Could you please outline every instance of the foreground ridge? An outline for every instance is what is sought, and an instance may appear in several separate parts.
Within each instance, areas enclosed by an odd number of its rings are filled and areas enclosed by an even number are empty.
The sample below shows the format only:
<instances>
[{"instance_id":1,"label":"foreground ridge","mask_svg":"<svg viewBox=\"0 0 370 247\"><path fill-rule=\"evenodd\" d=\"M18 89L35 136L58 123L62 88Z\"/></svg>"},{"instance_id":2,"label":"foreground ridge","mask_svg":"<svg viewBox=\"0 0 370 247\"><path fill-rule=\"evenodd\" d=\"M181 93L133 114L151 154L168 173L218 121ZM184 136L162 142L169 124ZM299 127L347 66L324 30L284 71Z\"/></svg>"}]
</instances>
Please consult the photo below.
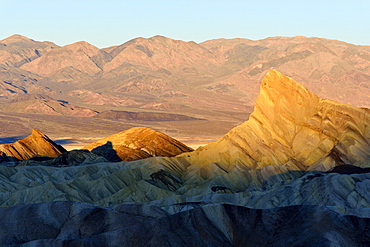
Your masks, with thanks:
<instances>
[{"instance_id":1,"label":"foreground ridge","mask_svg":"<svg viewBox=\"0 0 370 247\"><path fill-rule=\"evenodd\" d=\"M352 231L369 225L370 219L346 215L341 215L321 206L296 206L262 210L225 204L205 205L181 213L169 214L158 207L142 205L120 205L113 208L103 208L84 203L64 202L47 203L7 208L0 208L0 215L3 219L0 224L4 232L0 237L0 243L5 245L48 246L80 246L84 245L97 246L201 246L280 246L292 245L298 246L310 244L310 246L365 246L369 244L368 236L365 231ZM26 224L38 227L27 231L22 228ZM18 216L14 218L7 217L11 213Z\"/></svg>"}]
</instances>

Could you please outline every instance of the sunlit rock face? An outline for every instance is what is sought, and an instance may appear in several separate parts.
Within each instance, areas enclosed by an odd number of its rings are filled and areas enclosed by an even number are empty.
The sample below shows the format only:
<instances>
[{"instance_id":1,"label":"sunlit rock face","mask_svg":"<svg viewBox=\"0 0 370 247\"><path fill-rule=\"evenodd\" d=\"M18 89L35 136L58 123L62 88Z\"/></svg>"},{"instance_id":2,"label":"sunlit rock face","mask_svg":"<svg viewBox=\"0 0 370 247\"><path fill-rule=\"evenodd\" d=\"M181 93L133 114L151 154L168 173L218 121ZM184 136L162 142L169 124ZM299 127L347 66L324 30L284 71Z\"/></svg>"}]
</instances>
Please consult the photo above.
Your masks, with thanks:
<instances>
[{"instance_id":1,"label":"sunlit rock face","mask_svg":"<svg viewBox=\"0 0 370 247\"><path fill-rule=\"evenodd\" d=\"M0 153L3 157L5 159L26 160L36 155L42 156L55 157L67 151L63 147L55 143L48 137L40 131L34 128L31 135L23 139L10 144L0 144Z\"/></svg>"},{"instance_id":2,"label":"sunlit rock face","mask_svg":"<svg viewBox=\"0 0 370 247\"><path fill-rule=\"evenodd\" d=\"M126 161L142 159L155 156L161 156L170 157L175 156L184 152L190 152L194 150L182 143L162 133L149 128L141 127L135 127L115 134L93 143L83 148L101 155L113 161L119 161L121 160Z\"/></svg>"},{"instance_id":3,"label":"sunlit rock face","mask_svg":"<svg viewBox=\"0 0 370 247\"><path fill-rule=\"evenodd\" d=\"M215 164L226 171L257 169L271 165L284 166L289 166L291 170L327 170L337 165L350 164L362 167L370 167L370 109L362 109L320 98L292 79L285 76L276 70L270 70L262 80L260 93L257 99L255 108L248 121L233 129L218 141L199 149L187 157L182 156L188 163L206 167L210 164Z\"/></svg>"}]
</instances>

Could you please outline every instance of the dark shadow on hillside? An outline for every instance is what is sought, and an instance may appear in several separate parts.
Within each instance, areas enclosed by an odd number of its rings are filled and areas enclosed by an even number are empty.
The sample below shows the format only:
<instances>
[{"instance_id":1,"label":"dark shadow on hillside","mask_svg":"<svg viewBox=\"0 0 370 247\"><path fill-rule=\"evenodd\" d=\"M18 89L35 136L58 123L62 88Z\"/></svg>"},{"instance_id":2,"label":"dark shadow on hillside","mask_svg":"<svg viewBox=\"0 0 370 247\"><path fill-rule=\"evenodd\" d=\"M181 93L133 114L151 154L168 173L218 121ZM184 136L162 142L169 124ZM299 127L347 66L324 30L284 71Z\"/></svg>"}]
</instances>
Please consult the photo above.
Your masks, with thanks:
<instances>
[{"instance_id":1,"label":"dark shadow on hillside","mask_svg":"<svg viewBox=\"0 0 370 247\"><path fill-rule=\"evenodd\" d=\"M8 156L4 153L0 152L0 163L3 167L3 165L8 166L8 165L10 166L14 166L20 162L20 160L14 157L10 156ZM10 164L7 164L8 163Z\"/></svg>"},{"instance_id":2,"label":"dark shadow on hillside","mask_svg":"<svg viewBox=\"0 0 370 247\"><path fill-rule=\"evenodd\" d=\"M340 165L333 168L326 172L326 173L330 173L347 174L347 175L354 174L359 174L368 173L370 172L370 168L363 168L347 164L343 165Z\"/></svg>"},{"instance_id":3,"label":"dark shadow on hillside","mask_svg":"<svg viewBox=\"0 0 370 247\"><path fill-rule=\"evenodd\" d=\"M53 142L59 145L64 145L74 143L78 143L80 142L73 139L59 139L61 140L56 140Z\"/></svg>"},{"instance_id":4,"label":"dark shadow on hillside","mask_svg":"<svg viewBox=\"0 0 370 247\"><path fill-rule=\"evenodd\" d=\"M116 151L113 148L113 146L111 142L109 140L107 143L92 150L90 151L95 154L96 154L105 158L109 161L113 162L117 162L122 161L120 157L118 156Z\"/></svg>"},{"instance_id":5,"label":"dark shadow on hillside","mask_svg":"<svg viewBox=\"0 0 370 247\"><path fill-rule=\"evenodd\" d=\"M17 141L25 138L26 137L28 136L26 135L23 135L19 136L14 136L2 138L0 138L0 144L8 144L13 143Z\"/></svg>"}]
</instances>

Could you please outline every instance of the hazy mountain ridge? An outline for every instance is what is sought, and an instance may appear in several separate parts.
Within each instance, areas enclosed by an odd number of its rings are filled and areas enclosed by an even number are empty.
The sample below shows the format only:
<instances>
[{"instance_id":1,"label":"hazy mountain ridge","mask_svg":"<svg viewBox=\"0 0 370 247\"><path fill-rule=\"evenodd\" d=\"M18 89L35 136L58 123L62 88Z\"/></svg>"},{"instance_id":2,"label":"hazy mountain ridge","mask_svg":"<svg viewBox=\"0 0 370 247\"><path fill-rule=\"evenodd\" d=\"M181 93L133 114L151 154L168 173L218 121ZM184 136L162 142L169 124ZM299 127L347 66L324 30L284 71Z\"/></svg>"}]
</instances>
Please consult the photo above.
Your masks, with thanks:
<instances>
[{"instance_id":1,"label":"hazy mountain ridge","mask_svg":"<svg viewBox=\"0 0 370 247\"><path fill-rule=\"evenodd\" d=\"M20 35L14 35L0 41L0 64L8 66L20 67L24 64L28 63L40 57L49 51L55 48L58 48L58 46L51 42L39 42Z\"/></svg>"},{"instance_id":2,"label":"hazy mountain ridge","mask_svg":"<svg viewBox=\"0 0 370 247\"><path fill-rule=\"evenodd\" d=\"M4 106L20 94L34 93L48 95L58 101L62 101L76 107L86 108L94 112L113 111L146 112L142 109L152 109L153 113L164 112L208 120L207 129L204 122L196 124L201 132L215 139L222 136L227 130L241 123L253 108L259 89L260 81L267 71L273 68L295 78L318 96L361 107L369 107L370 50L368 46L358 46L338 41L318 38L294 37L276 37L253 41L246 39L219 39L207 41L199 44L157 36L150 38L137 38L116 46L100 49L86 42L79 42L61 47L48 42L39 42L17 35L0 41L3 58L9 58L8 54L18 54L8 61L14 62L0 65L0 104ZM176 133L180 136L190 136L186 123L179 120L175 123L168 123L159 127L147 121L142 125L161 130L168 134ZM95 114L77 114L73 111L64 111L64 116L91 116ZM53 113L40 106L36 111L48 114ZM27 128L17 129L14 133L27 134ZM121 130L114 128L118 123L112 120L110 129ZM18 107L13 107L12 112L25 112ZM40 56L34 57L35 50L39 51ZM42 128L47 126L35 125L30 127ZM109 135L115 132L107 132L103 135ZM127 123L136 125L135 121Z\"/></svg>"},{"instance_id":3,"label":"hazy mountain ridge","mask_svg":"<svg viewBox=\"0 0 370 247\"><path fill-rule=\"evenodd\" d=\"M20 68L46 78L39 83L53 88L53 84L74 84L75 89L87 88L97 92L107 91L123 94L131 93L145 95L150 94L159 100L164 98L160 96L167 91L178 91L198 97L202 92L208 92L211 101L218 95L229 95L235 103L240 100L252 105L257 94L259 82L265 73L272 68L278 69L284 73L297 79L321 97L337 100L359 106L368 106L370 71L370 48L366 46L357 46L338 41L316 38L294 37L289 38L277 37L254 41L243 39L222 39L206 41L200 44L175 40L160 36L155 36L149 39L139 38L131 40L121 45L109 48L99 49L85 42L79 42L61 47L53 47L42 52L38 58L28 60ZM1 42L6 43L14 38L10 37ZM190 100L183 102L194 107ZM22 40L12 46L23 45ZM26 39L25 44L34 44ZM59 86L54 85L54 89L60 90ZM68 93L65 87L62 91Z\"/></svg>"}]
</instances>

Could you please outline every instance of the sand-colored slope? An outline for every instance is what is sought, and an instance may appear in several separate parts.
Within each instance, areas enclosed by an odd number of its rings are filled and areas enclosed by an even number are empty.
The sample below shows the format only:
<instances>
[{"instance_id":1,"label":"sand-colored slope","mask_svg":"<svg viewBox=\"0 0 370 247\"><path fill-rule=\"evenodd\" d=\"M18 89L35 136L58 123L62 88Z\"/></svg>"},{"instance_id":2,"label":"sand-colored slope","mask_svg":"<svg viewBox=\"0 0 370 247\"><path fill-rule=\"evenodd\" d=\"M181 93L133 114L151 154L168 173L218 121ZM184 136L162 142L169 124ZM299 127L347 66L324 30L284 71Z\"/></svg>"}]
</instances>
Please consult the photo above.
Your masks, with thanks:
<instances>
[{"instance_id":1,"label":"sand-colored slope","mask_svg":"<svg viewBox=\"0 0 370 247\"><path fill-rule=\"evenodd\" d=\"M149 128L141 127L135 127L115 134L93 143L83 148L106 156L111 150L115 150L113 154L117 156L122 160L134 160L156 156L163 156L170 157L175 156L184 152L191 152L193 150L182 143L162 133Z\"/></svg>"}]
</instances>

